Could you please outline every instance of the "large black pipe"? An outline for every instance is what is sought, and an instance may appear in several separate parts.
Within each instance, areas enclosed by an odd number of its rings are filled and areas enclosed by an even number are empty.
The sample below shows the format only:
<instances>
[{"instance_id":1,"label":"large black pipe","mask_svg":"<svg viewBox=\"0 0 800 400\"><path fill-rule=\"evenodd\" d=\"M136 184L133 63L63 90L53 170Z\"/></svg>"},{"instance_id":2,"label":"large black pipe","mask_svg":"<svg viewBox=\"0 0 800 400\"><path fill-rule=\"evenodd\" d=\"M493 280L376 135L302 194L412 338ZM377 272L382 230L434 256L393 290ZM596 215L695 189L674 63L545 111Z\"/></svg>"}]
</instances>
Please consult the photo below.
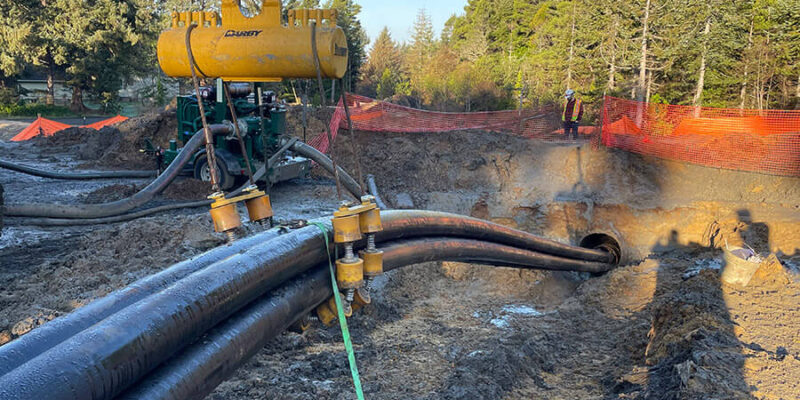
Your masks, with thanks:
<instances>
[{"instance_id":1,"label":"large black pipe","mask_svg":"<svg viewBox=\"0 0 800 400\"><path fill-rule=\"evenodd\" d=\"M62 317L54 319L23 336L0 347L0 376L5 374L60 343L117 312L173 284L179 280L211 264L242 253L259 244L267 242L281 235L278 227L270 230L256 234L217 248L176 264L155 274L148 276L92 302Z\"/></svg>"},{"instance_id":2,"label":"large black pipe","mask_svg":"<svg viewBox=\"0 0 800 400\"><path fill-rule=\"evenodd\" d=\"M104 171L82 172L75 172L71 173L50 171L38 169L18 164L3 160L0 160L0 168L8 169L14 171L40 177L56 179L75 180L101 179L120 178L150 178L158 175L157 171Z\"/></svg>"},{"instance_id":3,"label":"large black pipe","mask_svg":"<svg viewBox=\"0 0 800 400\"><path fill-rule=\"evenodd\" d=\"M263 297L215 328L199 342L190 346L149 375L121 398L126 399L170 399L175 400L203 398L271 340L303 315L332 295L328 263L324 263L305 275L292 281L278 290ZM392 241L380 247L384 252L384 267L387 271L403 266L432 261L462 261L489 265L558 270L573 270L591 272L600 272L593 267L585 269L576 264L533 252L499 244L466 239L438 238Z\"/></svg>"},{"instance_id":4,"label":"large black pipe","mask_svg":"<svg viewBox=\"0 0 800 400\"><path fill-rule=\"evenodd\" d=\"M196 150L204 143L204 135L199 131L187 142L177 157L158 178L154 180L146 187L132 196L125 199L107 203L84 205L36 204L7 205L5 209L5 216L85 219L92 218L100 218L119 215L141 206L163 191L177 176L194 155ZM208 126L214 135L230 133L232 127L228 124L215 124Z\"/></svg>"},{"instance_id":5,"label":"large black pipe","mask_svg":"<svg viewBox=\"0 0 800 400\"><path fill-rule=\"evenodd\" d=\"M95 301L65 316L54 320L10 343L0 347L0 376L26 362L36 356L117 312L161 290L183 278L216 262L247 251L278 236L276 229L237 241L230 245L217 248L189 260L177 264L159 273L143 279L127 287ZM445 236L478 239L578 260L593 261L607 257L606 252L582 249L539 238L531 234L473 218L438 212L413 210L403 211L387 211L382 213L384 229L377 238L378 242L402 238L433 236ZM305 241L313 240L314 235L305 236ZM316 221L327 221L326 217Z\"/></svg>"}]
</instances>

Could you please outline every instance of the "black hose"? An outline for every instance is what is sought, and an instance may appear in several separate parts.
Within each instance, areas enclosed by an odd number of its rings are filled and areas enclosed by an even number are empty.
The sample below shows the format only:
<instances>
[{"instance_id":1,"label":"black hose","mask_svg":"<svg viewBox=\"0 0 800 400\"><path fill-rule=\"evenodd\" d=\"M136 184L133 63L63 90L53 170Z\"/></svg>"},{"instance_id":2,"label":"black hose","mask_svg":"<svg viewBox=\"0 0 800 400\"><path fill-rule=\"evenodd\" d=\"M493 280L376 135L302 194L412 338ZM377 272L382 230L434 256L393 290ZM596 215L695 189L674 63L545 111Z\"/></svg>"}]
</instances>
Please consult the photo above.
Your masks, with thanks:
<instances>
[{"instance_id":1,"label":"black hose","mask_svg":"<svg viewBox=\"0 0 800 400\"><path fill-rule=\"evenodd\" d=\"M86 205L35 204L6 205L5 216L57 218L80 219L87 219L100 218L119 215L143 205L165 189L178 175L186 164L191 160L197 150L205 141L202 131L198 131L185 145L177 157L166 169L163 173L146 187L132 196L125 199L107 203ZM230 132L231 128L229 124L218 124L209 126L213 134L225 134Z\"/></svg>"},{"instance_id":2,"label":"black hose","mask_svg":"<svg viewBox=\"0 0 800 400\"><path fill-rule=\"evenodd\" d=\"M334 165L331 159L326 156L313 147L297 140L289 149L298 154L308 158L317 163L334 176ZM339 179L349 193L357 199L360 199L362 191L360 185L340 167L338 165L335 170L338 171Z\"/></svg>"},{"instance_id":3,"label":"black hose","mask_svg":"<svg viewBox=\"0 0 800 400\"><path fill-rule=\"evenodd\" d=\"M134 388L123 395L121 399L200 399L209 393L271 340L294 322L331 296L332 292L327 262L258 300L209 332L202 341L190 346L146 377ZM464 239L440 238L392 241L380 247L384 252L384 267L386 271L404 266L433 261L459 261L498 266L512 266L518 268L568 270L599 272L589 263L557 260L553 257L498 244Z\"/></svg>"},{"instance_id":4,"label":"black hose","mask_svg":"<svg viewBox=\"0 0 800 400\"><path fill-rule=\"evenodd\" d=\"M175 203L150 208L124 214L109 217L88 219L67 219L45 218L27 218L16 221L13 218L11 221L13 225L34 226L52 227L53 226L73 226L90 225L107 224L128 221L139 218L162 212L176 209L209 206L213 200L199 200L199 201Z\"/></svg>"},{"instance_id":5,"label":"black hose","mask_svg":"<svg viewBox=\"0 0 800 400\"><path fill-rule=\"evenodd\" d=\"M220 260L226 260L232 256L244 253L278 236L276 228L272 230L239 240L230 245L216 248L189 260L184 261L97 300L65 316L55 319L8 344L0 347L0 376L30 360L36 356L123 309ZM578 248L539 238L531 234L473 218L447 213L413 210L382 212L384 231L375 239L379 242L404 238L435 236L445 236L476 239L586 261L596 261L608 256L605 252ZM320 246L323 241L305 233L304 239L293 242L299 249L308 248L308 241L318 240ZM321 222L328 221L328 216L315 220Z\"/></svg>"},{"instance_id":6,"label":"black hose","mask_svg":"<svg viewBox=\"0 0 800 400\"><path fill-rule=\"evenodd\" d=\"M382 210L388 210L390 209L386 203L382 199L378 191L374 175L368 173L367 178L367 185L370 193L375 199L377 206Z\"/></svg>"},{"instance_id":7,"label":"black hose","mask_svg":"<svg viewBox=\"0 0 800 400\"><path fill-rule=\"evenodd\" d=\"M7 169L26 174L40 177L56 179L81 180L96 179L123 178L150 178L158 175L157 171L106 171L84 172L71 173L48 171L13 163L8 161L0 160L0 168Z\"/></svg>"}]
</instances>

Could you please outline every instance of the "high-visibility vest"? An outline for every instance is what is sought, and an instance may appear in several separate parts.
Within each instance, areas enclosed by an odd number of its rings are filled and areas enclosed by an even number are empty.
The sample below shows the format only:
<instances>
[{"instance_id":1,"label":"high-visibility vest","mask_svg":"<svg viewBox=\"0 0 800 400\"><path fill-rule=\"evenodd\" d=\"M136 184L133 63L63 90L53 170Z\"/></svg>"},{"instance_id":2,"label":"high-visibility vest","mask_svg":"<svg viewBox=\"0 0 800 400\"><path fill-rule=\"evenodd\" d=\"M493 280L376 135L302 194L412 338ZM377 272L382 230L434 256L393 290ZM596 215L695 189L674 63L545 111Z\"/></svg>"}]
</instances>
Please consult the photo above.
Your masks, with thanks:
<instances>
[{"instance_id":1,"label":"high-visibility vest","mask_svg":"<svg viewBox=\"0 0 800 400\"><path fill-rule=\"evenodd\" d=\"M582 103L580 99L576 99L572 114L571 119L572 122L576 122L578 118L579 113L582 106ZM567 108L569 101L565 101L562 112L562 121L565 121L565 116Z\"/></svg>"}]
</instances>

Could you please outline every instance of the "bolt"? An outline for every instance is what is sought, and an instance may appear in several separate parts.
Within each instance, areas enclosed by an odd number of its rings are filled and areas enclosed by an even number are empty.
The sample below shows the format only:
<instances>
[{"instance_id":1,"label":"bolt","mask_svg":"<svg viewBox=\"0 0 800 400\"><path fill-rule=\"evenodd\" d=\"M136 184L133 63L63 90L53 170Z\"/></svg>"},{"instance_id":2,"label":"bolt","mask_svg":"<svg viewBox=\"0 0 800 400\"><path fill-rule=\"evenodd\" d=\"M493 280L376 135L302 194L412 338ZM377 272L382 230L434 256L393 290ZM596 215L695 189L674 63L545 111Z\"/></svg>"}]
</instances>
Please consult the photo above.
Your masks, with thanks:
<instances>
[{"instance_id":1,"label":"bolt","mask_svg":"<svg viewBox=\"0 0 800 400\"><path fill-rule=\"evenodd\" d=\"M346 295L346 300L348 303L352 303L354 301L355 289L347 289L345 293Z\"/></svg>"},{"instance_id":2,"label":"bolt","mask_svg":"<svg viewBox=\"0 0 800 400\"><path fill-rule=\"evenodd\" d=\"M367 292L369 292L371 289L374 278L375 277L366 277L365 280L365 287L364 287Z\"/></svg>"},{"instance_id":3,"label":"bolt","mask_svg":"<svg viewBox=\"0 0 800 400\"><path fill-rule=\"evenodd\" d=\"M367 251L369 252L373 252L377 250L376 248L375 241L375 234L373 233L367 235Z\"/></svg>"},{"instance_id":4,"label":"bolt","mask_svg":"<svg viewBox=\"0 0 800 400\"><path fill-rule=\"evenodd\" d=\"M353 242L347 242L349 243L345 243L345 252L344 259L349 261L347 262L352 262L352 261L355 257L353 249Z\"/></svg>"},{"instance_id":5,"label":"bolt","mask_svg":"<svg viewBox=\"0 0 800 400\"><path fill-rule=\"evenodd\" d=\"M231 242L235 241L236 238L234 232L231 230L227 230L229 231L225 231L225 233L229 242Z\"/></svg>"}]
</instances>

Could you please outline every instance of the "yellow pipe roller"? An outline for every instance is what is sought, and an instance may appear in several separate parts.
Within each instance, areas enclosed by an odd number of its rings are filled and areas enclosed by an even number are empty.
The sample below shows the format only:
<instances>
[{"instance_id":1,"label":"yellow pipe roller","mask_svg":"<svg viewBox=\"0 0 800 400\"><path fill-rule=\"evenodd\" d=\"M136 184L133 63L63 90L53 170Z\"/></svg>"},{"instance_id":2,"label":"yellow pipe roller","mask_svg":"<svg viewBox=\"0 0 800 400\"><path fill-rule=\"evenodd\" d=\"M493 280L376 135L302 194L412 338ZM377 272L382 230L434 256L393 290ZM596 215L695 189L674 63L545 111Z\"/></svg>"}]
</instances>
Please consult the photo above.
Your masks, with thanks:
<instances>
[{"instance_id":1,"label":"yellow pipe roller","mask_svg":"<svg viewBox=\"0 0 800 400\"><path fill-rule=\"evenodd\" d=\"M340 79L346 72L348 57L346 38L342 29L336 25L336 10L290 10L289 26L281 24L281 0L263 0L261 12L254 17L247 17L242 14L237 0L223 0L221 7L221 18L214 12L175 12L172 17L172 27L161 34L157 46L157 55L160 66L166 75L174 77L192 77L185 43L187 27L193 24L198 25L191 33L191 46L199 75L231 81L263 82L268 81L279 81L284 78L316 78L316 69L312 51L310 20L316 21L316 42L322 77Z\"/></svg>"}]
</instances>

